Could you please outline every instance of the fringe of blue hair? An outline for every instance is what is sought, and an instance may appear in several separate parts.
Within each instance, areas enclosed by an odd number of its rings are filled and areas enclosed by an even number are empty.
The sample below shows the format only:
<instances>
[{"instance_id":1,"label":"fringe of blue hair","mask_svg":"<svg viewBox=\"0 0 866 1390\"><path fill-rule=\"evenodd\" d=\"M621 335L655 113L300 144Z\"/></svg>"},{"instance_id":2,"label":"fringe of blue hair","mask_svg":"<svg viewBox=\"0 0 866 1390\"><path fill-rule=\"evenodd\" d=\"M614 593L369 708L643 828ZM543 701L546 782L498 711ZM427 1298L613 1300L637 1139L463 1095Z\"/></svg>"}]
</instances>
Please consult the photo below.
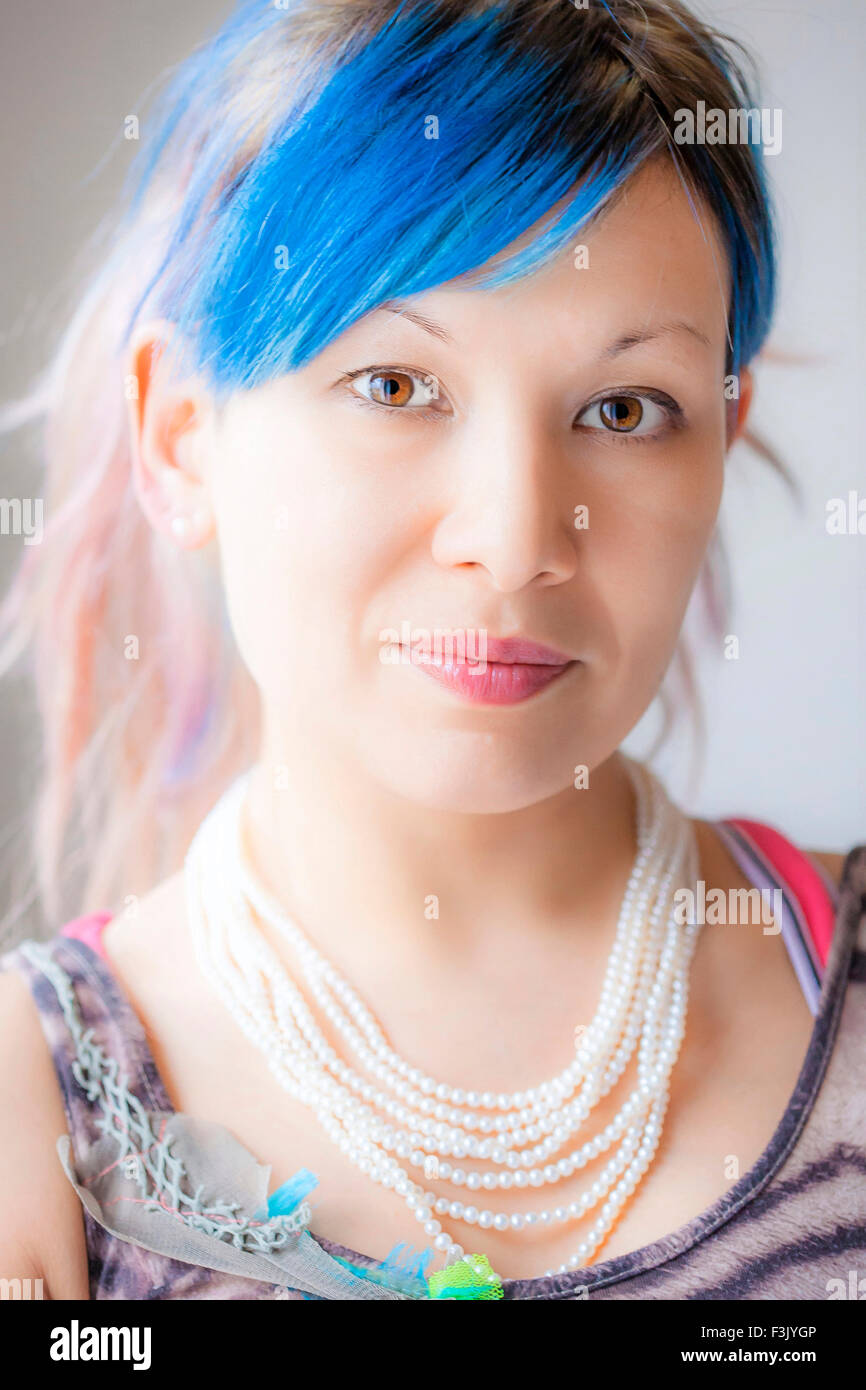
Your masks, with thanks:
<instances>
[{"instance_id":1,"label":"fringe of blue hair","mask_svg":"<svg viewBox=\"0 0 866 1390\"><path fill-rule=\"evenodd\" d=\"M128 216L133 217L164 156L188 162L192 170L164 260L138 301L131 322L151 292L194 356L187 365L205 373L218 399L302 367L358 319L382 303L419 294L479 268L529 228L547 219L535 240L477 283L493 288L524 276L556 254L658 145L658 131L639 133L630 145L568 98L559 63L516 41L507 0L479 12L445 16L437 0L403 0L371 36L349 35L342 51L305 66L301 82L287 76L283 108L250 111L243 121L228 104L225 77L260 40L278 53L282 26L290 23L301 0L281 6L244 0L223 28L179 68L132 175ZM769 208L756 245L731 212L719 188L716 206L732 266L730 371L757 352L769 327L774 297L773 235ZM239 156L251 126L263 121L267 129L257 154L243 164ZM579 57L580 10L575 10L575 57ZM569 195L565 208L553 217L551 208Z\"/></svg>"}]
</instances>

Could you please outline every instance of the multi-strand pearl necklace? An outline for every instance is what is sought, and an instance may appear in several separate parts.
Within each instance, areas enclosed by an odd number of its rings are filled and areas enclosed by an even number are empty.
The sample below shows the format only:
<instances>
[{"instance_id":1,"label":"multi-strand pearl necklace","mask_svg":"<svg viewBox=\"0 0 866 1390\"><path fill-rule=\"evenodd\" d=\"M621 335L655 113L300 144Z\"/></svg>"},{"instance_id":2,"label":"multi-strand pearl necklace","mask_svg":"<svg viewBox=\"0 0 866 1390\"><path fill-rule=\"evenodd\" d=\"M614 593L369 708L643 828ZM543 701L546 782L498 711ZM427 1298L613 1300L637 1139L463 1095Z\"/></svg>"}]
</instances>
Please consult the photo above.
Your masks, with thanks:
<instances>
[{"instance_id":1,"label":"multi-strand pearl necklace","mask_svg":"<svg viewBox=\"0 0 866 1390\"><path fill-rule=\"evenodd\" d=\"M400 1195L448 1264L462 1257L463 1249L442 1228L438 1215L471 1226L508 1231L576 1222L604 1200L594 1224L559 1273L587 1264L651 1164L660 1139L671 1073L684 1036L689 968L700 927L674 910L674 892L694 885L699 867L692 823L675 807L654 775L630 759L624 759L636 790L638 848L623 902L595 1017L586 1029L575 1029L575 1056L555 1078L510 1095L467 1090L442 1083L399 1057L361 998L254 879L242 846L241 815L249 774L237 780L204 820L187 854L185 873L190 929L199 966L249 1039L265 1053L270 1069L289 1094L313 1110L327 1135L362 1173ZM613 1148L606 1166L578 1197L551 1208L507 1213L440 1196L414 1180L404 1164L471 1194L558 1185ZM301 991L265 939L254 918L272 925L292 948L311 999L360 1064L358 1071L331 1048ZM596 1136L561 1154L625 1070L637 1048L637 1083L611 1122ZM483 1160L484 1170L468 1166L467 1160Z\"/></svg>"}]
</instances>

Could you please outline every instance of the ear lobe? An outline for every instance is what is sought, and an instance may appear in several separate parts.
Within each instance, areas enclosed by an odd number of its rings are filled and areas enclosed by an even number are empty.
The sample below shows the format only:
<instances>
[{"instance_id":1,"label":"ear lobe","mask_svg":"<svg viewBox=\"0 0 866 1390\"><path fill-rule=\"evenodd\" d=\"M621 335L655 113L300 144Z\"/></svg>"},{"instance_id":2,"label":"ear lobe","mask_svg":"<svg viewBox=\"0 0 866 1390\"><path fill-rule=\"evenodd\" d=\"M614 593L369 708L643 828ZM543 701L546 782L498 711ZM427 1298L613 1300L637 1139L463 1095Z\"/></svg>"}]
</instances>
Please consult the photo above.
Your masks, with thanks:
<instances>
[{"instance_id":1,"label":"ear lobe","mask_svg":"<svg viewBox=\"0 0 866 1390\"><path fill-rule=\"evenodd\" d=\"M212 402L199 377L181 374L178 369L177 343L173 343L174 326L160 319L139 325L129 343L127 360L128 376L136 385L129 395L129 425L133 479L140 504L152 526L185 548L195 548L208 542L214 534L214 521L205 479L207 426L212 416Z\"/></svg>"}]
</instances>

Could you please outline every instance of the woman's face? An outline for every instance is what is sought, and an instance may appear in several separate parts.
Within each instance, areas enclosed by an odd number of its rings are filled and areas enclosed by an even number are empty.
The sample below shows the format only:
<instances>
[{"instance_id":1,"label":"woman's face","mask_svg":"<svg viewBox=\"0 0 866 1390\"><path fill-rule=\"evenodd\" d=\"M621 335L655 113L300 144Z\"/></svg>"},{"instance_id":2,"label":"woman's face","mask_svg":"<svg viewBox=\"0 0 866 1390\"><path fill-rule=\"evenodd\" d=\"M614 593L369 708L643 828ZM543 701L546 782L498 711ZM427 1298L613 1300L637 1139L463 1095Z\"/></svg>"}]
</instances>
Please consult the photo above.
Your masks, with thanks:
<instances>
[{"instance_id":1,"label":"woman's face","mask_svg":"<svg viewBox=\"0 0 866 1390\"><path fill-rule=\"evenodd\" d=\"M304 369L233 397L208 439L205 481L216 527L229 609L239 648L261 692L269 758L290 765L296 756L335 758L411 802L446 810L488 812L518 810L573 785L575 766L596 767L614 751L651 702L674 651L684 613L716 520L727 444L724 382L728 280L724 253L707 216L701 230L678 180L665 164L637 174L617 205L555 263L529 278L493 291L455 283L401 303L405 314L378 310L353 326ZM504 673L494 662L496 639L526 639L562 653L565 669ZM461 632L468 664L489 669L464 679L462 692L430 674L437 660L461 656ZM411 646L427 633L432 666L411 660ZM741 378L740 428L747 408L748 381Z\"/></svg>"}]
</instances>

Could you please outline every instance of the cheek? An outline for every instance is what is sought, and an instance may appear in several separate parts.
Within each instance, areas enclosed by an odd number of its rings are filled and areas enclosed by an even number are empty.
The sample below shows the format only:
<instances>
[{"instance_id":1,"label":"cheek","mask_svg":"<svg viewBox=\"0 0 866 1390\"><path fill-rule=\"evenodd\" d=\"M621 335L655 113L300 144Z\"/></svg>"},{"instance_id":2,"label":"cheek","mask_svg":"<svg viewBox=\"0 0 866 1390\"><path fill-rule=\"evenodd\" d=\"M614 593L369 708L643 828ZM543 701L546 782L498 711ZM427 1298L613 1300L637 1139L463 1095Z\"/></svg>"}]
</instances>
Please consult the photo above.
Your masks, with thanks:
<instances>
[{"instance_id":1,"label":"cheek","mask_svg":"<svg viewBox=\"0 0 866 1390\"><path fill-rule=\"evenodd\" d=\"M406 540L396 521L407 512L379 474L362 467L332 441L294 422L290 435L283 419L278 429L275 422L249 422L237 428L220 451L212 473L212 498L216 516L224 592L235 640L248 670L261 689L298 708L305 704L318 708L322 699L333 698L336 677L350 677L365 611L376 588L397 564Z\"/></svg>"},{"instance_id":2,"label":"cheek","mask_svg":"<svg viewBox=\"0 0 866 1390\"><path fill-rule=\"evenodd\" d=\"M637 468L630 488L596 508L597 522L590 551L593 583L603 615L608 660L624 672L641 673L650 685L661 678L673 654L688 604L716 523L724 473L724 455L715 439L701 455L670 461L670 466L652 461L647 472Z\"/></svg>"}]
</instances>

